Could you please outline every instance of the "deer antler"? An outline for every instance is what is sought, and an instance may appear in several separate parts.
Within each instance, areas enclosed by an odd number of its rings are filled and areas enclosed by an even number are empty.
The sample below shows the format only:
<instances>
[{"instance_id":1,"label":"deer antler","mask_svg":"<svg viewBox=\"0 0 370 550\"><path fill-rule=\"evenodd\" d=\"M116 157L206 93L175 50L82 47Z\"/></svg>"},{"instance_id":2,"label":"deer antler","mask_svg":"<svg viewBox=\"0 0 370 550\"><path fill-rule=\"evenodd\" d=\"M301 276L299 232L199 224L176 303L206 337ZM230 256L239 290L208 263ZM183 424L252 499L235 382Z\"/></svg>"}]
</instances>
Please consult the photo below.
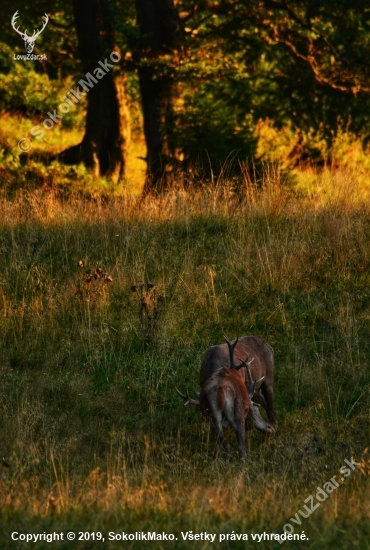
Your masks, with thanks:
<instances>
[{"instance_id":1,"label":"deer antler","mask_svg":"<svg viewBox=\"0 0 370 550\"><path fill-rule=\"evenodd\" d=\"M237 366L234 363L234 350L238 342L238 336L234 341L230 341L226 335L223 335L224 338L227 344L229 349L230 359L230 368L233 369L239 370L243 365L241 364Z\"/></svg>"},{"instance_id":2,"label":"deer antler","mask_svg":"<svg viewBox=\"0 0 370 550\"><path fill-rule=\"evenodd\" d=\"M258 392L261 385L265 378L266 377L263 377L256 381L254 381L251 374L250 365L253 361L254 357L249 361L242 360L242 362L246 367L248 379L248 392L251 400L255 392Z\"/></svg>"},{"instance_id":3,"label":"deer antler","mask_svg":"<svg viewBox=\"0 0 370 550\"><path fill-rule=\"evenodd\" d=\"M179 388L175 387L176 392L184 399L184 405L186 406L189 404L198 405L200 404L199 400L195 400L190 397L188 391L187 391L186 395L182 394L178 389Z\"/></svg>"},{"instance_id":4,"label":"deer antler","mask_svg":"<svg viewBox=\"0 0 370 550\"><path fill-rule=\"evenodd\" d=\"M249 373L250 375L250 371L249 367L252 363L254 361L254 357L253 356L250 360L248 356L245 360L238 358L241 362L239 365L234 367L237 370L239 370L241 367L246 366Z\"/></svg>"}]
</instances>

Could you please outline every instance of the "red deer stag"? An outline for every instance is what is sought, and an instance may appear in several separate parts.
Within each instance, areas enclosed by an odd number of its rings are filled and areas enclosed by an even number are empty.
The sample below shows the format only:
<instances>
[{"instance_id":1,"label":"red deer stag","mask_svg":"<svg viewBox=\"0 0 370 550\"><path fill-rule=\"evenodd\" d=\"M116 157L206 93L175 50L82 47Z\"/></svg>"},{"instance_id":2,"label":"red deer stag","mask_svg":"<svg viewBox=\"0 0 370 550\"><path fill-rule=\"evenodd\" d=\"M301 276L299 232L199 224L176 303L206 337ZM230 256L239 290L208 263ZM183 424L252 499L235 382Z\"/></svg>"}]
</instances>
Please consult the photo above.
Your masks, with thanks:
<instances>
[{"instance_id":1,"label":"red deer stag","mask_svg":"<svg viewBox=\"0 0 370 550\"><path fill-rule=\"evenodd\" d=\"M229 446L224 437L223 429L231 425L237 437L239 453L242 460L246 458L245 443L245 421L247 416L251 426L269 433L274 433L274 429L262 418L257 407L252 401L253 396L258 393L264 378L254 381L251 373L250 366L254 361L254 357L247 361L242 360L239 366L235 366L233 354L237 341L231 342L227 339L230 356L230 367L219 368L206 379L199 395L199 401L190 398L188 392L186 396L177 391L183 398L186 404L199 404L202 413L209 422L216 439L214 457L216 458L221 445L229 459L230 453ZM246 369L248 384L245 383L245 376L241 368Z\"/></svg>"},{"instance_id":2,"label":"red deer stag","mask_svg":"<svg viewBox=\"0 0 370 550\"><path fill-rule=\"evenodd\" d=\"M215 373L224 368L235 368L234 363L234 356L238 359L249 356L255 358L251 367L251 373L254 380L264 379L260 387L256 387L253 397L253 401L257 404L262 406L266 410L269 422L276 433L277 427L276 417L273 405L274 360L273 350L269 344L259 337L253 336L246 336L238 338L232 342L224 335L226 343L212 346L208 349L201 364L200 377L200 383L202 388L207 380ZM245 382L248 388L248 376L247 369L242 368ZM247 422L248 428L251 423L249 418ZM200 392L195 392L198 396Z\"/></svg>"}]
</instances>

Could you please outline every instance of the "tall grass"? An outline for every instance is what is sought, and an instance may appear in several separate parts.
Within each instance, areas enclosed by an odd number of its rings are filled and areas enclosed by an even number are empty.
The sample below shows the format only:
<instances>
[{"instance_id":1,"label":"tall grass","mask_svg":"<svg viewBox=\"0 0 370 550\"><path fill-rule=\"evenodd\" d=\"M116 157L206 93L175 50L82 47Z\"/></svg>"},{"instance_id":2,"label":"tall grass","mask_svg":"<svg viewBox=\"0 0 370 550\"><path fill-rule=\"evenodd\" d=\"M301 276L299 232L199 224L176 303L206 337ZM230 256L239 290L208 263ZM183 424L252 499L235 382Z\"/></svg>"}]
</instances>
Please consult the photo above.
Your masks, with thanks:
<instances>
[{"instance_id":1,"label":"tall grass","mask_svg":"<svg viewBox=\"0 0 370 550\"><path fill-rule=\"evenodd\" d=\"M22 542L11 542L10 532L99 531L152 531L174 533L179 539L172 547L187 548L180 531L237 532L280 532L302 506L305 499L338 472L344 460L353 457L362 465L300 526L310 541L284 543L291 548L365 547L370 543L369 471L370 411L369 340L370 316L369 267L370 210L361 175L350 171L298 174L295 179L288 178L277 166L270 166L259 176L239 182L220 179L212 185L177 187L162 196L141 198L66 195L53 187L0 195L0 302L1 450L4 458L0 478L1 512L3 520L2 548L23 548ZM183 409L173 387L197 388L201 356L208 346L222 341L222 333L230 335L255 334L264 337L275 349L276 373L275 393L280 435L272 439L255 432L247 434L248 467L240 466L233 434L229 435L234 453L231 466L211 460L213 441L198 411ZM138 296L130 288L138 283L154 283L166 299L154 336L144 333L140 324ZM80 260L86 267L105 269L114 279L94 294L95 279L86 283L86 292L77 292L81 281ZM221 544L199 543L200 548L218 547L233 548L240 544L228 541ZM151 548L171 547L171 542L148 542ZM97 544L87 541L76 544L80 548L96 548ZM264 541L260 548L280 548L278 543ZM116 548L120 543L106 541L105 548ZM73 543L59 542L58 548L71 548ZM130 548L141 548L144 543L130 542Z\"/></svg>"}]
</instances>

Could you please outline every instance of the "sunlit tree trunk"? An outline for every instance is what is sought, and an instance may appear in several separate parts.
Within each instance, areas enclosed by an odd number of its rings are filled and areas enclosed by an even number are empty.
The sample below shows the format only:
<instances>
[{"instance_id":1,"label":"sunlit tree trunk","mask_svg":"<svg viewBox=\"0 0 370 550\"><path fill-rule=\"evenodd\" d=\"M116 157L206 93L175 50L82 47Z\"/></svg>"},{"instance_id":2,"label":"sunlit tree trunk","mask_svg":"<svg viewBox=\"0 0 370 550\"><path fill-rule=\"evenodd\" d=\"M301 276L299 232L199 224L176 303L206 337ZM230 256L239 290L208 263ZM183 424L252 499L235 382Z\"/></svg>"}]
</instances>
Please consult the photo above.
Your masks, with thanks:
<instances>
[{"instance_id":1,"label":"sunlit tree trunk","mask_svg":"<svg viewBox=\"0 0 370 550\"><path fill-rule=\"evenodd\" d=\"M130 120L125 88L125 78L122 74L114 79L111 68L87 93L87 108L85 133L81 143L68 149L61 154L61 158L67 163L74 163L83 162L87 167L91 168L96 176L105 175L116 181L125 175L126 158L130 137ZM109 57L113 49L113 32L104 2L97 0L73 0L74 15L80 55L83 70L85 74L90 73L94 76L94 69L99 68L99 61L105 62L106 57L110 65L114 65ZM105 45L100 37L102 29L104 31Z\"/></svg>"},{"instance_id":2,"label":"sunlit tree trunk","mask_svg":"<svg viewBox=\"0 0 370 550\"><path fill-rule=\"evenodd\" d=\"M174 148L168 130L168 121L172 114L175 86L172 74L168 67L161 65L159 56L170 53L173 59L183 47L184 32L181 20L172 0L136 0L136 6L137 20L140 31L139 67L138 71L144 121L144 131L147 149L147 174L144 192L155 191L166 185L166 171L172 160Z\"/></svg>"}]
</instances>

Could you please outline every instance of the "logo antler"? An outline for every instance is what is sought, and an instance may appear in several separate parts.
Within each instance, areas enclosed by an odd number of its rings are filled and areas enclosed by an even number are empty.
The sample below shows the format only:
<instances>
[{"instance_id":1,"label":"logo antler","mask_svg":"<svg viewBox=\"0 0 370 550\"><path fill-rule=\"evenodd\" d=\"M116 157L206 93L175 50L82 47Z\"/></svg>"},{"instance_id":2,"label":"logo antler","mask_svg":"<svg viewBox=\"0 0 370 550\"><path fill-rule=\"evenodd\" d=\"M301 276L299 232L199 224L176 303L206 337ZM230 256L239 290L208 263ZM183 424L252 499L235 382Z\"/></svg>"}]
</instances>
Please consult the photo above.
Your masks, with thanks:
<instances>
[{"instance_id":1,"label":"logo antler","mask_svg":"<svg viewBox=\"0 0 370 550\"><path fill-rule=\"evenodd\" d=\"M19 17L19 9L14 14L11 21L12 26L15 31L20 34L25 43L26 53L32 53L37 38L45 28L49 20L49 16L45 13L43 17L44 21L41 30L35 29L32 36L27 36L27 29L24 33L19 30L19 27L15 26L16 21Z\"/></svg>"}]
</instances>

